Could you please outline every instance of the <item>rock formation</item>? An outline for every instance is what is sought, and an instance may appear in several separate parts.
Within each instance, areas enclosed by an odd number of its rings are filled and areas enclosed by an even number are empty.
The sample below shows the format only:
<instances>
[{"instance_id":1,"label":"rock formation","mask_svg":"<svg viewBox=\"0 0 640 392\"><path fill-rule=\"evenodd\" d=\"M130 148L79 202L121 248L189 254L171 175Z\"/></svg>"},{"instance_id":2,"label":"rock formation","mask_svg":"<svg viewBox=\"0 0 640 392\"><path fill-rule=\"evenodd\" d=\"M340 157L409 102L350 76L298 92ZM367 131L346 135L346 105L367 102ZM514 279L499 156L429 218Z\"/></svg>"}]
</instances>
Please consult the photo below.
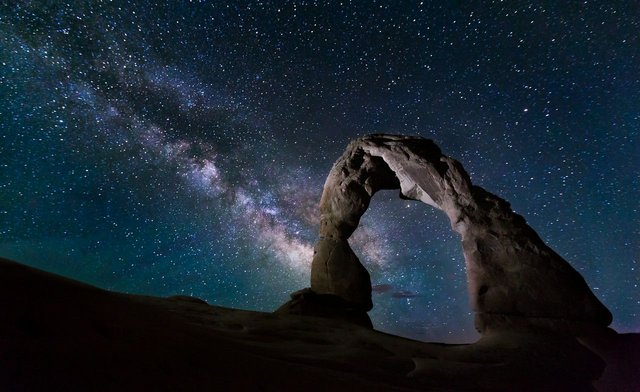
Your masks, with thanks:
<instances>
[{"instance_id":1,"label":"rock formation","mask_svg":"<svg viewBox=\"0 0 640 392\"><path fill-rule=\"evenodd\" d=\"M363 312L372 309L370 276L349 245L348 239L357 227L360 219L367 209L372 196L381 189L400 189L400 197L421 201L446 213L453 229L461 235L471 305L476 315L476 327L483 333L498 325L526 323L539 326L585 324L606 327L613 318L608 310L593 294L580 274L544 243L523 217L513 212L508 202L471 183L470 178L459 162L441 153L439 147L430 140L419 137L384 135L371 135L351 142L341 157L337 160L327 178L320 203L321 223L319 238L315 246L311 275L311 292L321 295L333 295Z\"/></svg>"},{"instance_id":2,"label":"rock formation","mask_svg":"<svg viewBox=\"0 0 640 392\"><path fill-rule=\"evenodd\" d=\"M198 299L182 295L164 298L110 292L0 258L0 391L173 391L177 390L302 391L478 391L482 392L513 391L604 391L640 391L640 334L619 334L604 328L579 338L524 330L506 330L484 335L475 343L451 345L410 340L355 325L362 322L343 313L347 322L335 318L335 306L347 308L336 296L315 294L305 290L296 295L305 300L292 305L291 314L276 314L219 307ZM299 317L294 314L309 312L308 306L315 312L330 311L322 317Z\"/></svg>"}]
</instances>

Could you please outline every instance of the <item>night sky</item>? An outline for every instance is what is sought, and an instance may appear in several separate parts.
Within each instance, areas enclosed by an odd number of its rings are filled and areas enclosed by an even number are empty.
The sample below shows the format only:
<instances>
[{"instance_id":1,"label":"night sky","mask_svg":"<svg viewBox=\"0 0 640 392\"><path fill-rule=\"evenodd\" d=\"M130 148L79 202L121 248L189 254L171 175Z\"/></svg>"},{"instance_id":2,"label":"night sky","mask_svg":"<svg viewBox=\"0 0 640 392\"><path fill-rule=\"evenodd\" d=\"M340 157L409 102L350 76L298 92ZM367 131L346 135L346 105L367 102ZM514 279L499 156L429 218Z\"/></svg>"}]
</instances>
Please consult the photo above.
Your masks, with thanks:
<instances>
[{"instance_id":1,"label":"night sky","mask_svg":"<svg viewBox=\"0 0 640 392\"><path fill-rule=\"evenodd\" d=\"M12 1L0 6L0 255L107 289L151 295L191 294L217 305L271 311L287 300L290 293L309 285L310 265L319 222L318 203L326 175L350 139L372 133L418 134L434 140L445 153L461 161L475 183L508 200L549 245L577 269L614 316L613 326L620 331L640 331L640 38L640 4L635 1L474 1L439 1L344 1L236 2ZM418 202L399 200L396 190L377 194L350 242L373 277L374 307L370 314L377 329L423 340L462 342L476 338L469 306L460 241L443 213Z\"/></svg>"}]
</instances>

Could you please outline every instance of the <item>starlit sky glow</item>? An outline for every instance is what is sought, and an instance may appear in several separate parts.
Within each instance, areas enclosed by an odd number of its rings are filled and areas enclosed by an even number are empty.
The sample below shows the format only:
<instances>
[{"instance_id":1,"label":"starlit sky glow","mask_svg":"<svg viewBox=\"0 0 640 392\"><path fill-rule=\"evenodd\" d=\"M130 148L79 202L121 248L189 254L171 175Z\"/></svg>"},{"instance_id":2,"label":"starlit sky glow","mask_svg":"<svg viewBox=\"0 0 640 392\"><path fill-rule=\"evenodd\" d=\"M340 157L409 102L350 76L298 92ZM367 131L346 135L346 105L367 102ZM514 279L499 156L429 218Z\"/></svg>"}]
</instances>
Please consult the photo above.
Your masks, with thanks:
<instances>
[{"instance_id":1,"label":"starlit sky glow","mask_svg":"<svg viewBox=\"0 0 640 392\"><path fill-rule=\"evenodd\" d=\"M110 290L159 296L192 295L216 305L271 311L286 301L290 293L309 285L310 265L319 223L318 204L325 177L350 140L371 133L400 133L428 137L465 166L474 183L508 200L552 248L574 266L614 315L614 327L620 331L640 331L640 179L640 6L637 2L431 1L242 1L17 1L0 4L0 255ZM397 191L377 193L350 243L372 275L374 307L370 314L377 329L422 340L462 342L477 338L469 308L461 245L444 214L426 205L397 198Z\"/></svg>"}]
</instances>

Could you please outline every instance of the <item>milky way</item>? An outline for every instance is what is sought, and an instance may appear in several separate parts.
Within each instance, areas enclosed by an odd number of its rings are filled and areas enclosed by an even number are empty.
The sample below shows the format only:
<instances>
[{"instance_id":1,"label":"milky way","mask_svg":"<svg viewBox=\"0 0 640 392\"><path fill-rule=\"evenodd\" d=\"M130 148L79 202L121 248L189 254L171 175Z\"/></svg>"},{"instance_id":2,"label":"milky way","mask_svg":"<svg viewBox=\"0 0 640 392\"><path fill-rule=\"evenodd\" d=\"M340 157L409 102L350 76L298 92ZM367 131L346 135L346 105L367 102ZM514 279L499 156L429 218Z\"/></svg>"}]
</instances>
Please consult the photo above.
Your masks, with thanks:
<instances>
[{"instance_id":1,"label":"milky way","mask_svg":"<svg viewBox=\"0 0 640 392\"><path fill-rule=\"evenodd\" d=\"M457 2L297 2L52 2L22 1L0 7L0 255L110 289L153 295L190 294L214 304L270 311L286 301L290 292L308 286L311 260L319 222L317 207L325 177L350 139L374 132L417 134L434 140L445 153L463 162L474 182L509 200L546 242L581 272L594 292L614 313L614 328L625 331L640 329L639 211L640 123L640 11L636 4L484 2L472 6ZM371 315L376 328L423 340L464 341L475 339L459 240L442 214L424 205L399 199L396 191L377 194L350 242L373 277L375 307Z\"/></svg>"}]
</instances>

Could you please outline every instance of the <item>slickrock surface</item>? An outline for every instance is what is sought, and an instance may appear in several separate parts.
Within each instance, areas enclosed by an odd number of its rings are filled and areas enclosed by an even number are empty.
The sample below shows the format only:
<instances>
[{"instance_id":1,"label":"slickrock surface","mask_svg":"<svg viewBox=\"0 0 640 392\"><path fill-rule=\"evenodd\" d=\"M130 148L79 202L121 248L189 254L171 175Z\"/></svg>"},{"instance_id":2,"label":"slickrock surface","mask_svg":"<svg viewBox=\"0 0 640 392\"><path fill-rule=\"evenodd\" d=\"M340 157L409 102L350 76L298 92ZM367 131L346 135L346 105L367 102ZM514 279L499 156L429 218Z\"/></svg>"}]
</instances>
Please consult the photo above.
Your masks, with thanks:
<instances>
[{"instance_id":1,"label":"slickrock surface","mask_svg":"<svg viewBox=\"0 0 640 392\"><path fill-rule=\"evenodd\" d=\"M0 391L173 391L180 390L291 391L594 391L593 385L600 391L634 391L640 388L637 371L640 367L640 334L620 335L611 330L597 330L579 341L572 337L505 329L484 334L475 344L453 345L419 342L383 333L334 318L265 313L223 308L189 297L158 298L109 292L0 258Z\"/></svg>"}]
</instances>

